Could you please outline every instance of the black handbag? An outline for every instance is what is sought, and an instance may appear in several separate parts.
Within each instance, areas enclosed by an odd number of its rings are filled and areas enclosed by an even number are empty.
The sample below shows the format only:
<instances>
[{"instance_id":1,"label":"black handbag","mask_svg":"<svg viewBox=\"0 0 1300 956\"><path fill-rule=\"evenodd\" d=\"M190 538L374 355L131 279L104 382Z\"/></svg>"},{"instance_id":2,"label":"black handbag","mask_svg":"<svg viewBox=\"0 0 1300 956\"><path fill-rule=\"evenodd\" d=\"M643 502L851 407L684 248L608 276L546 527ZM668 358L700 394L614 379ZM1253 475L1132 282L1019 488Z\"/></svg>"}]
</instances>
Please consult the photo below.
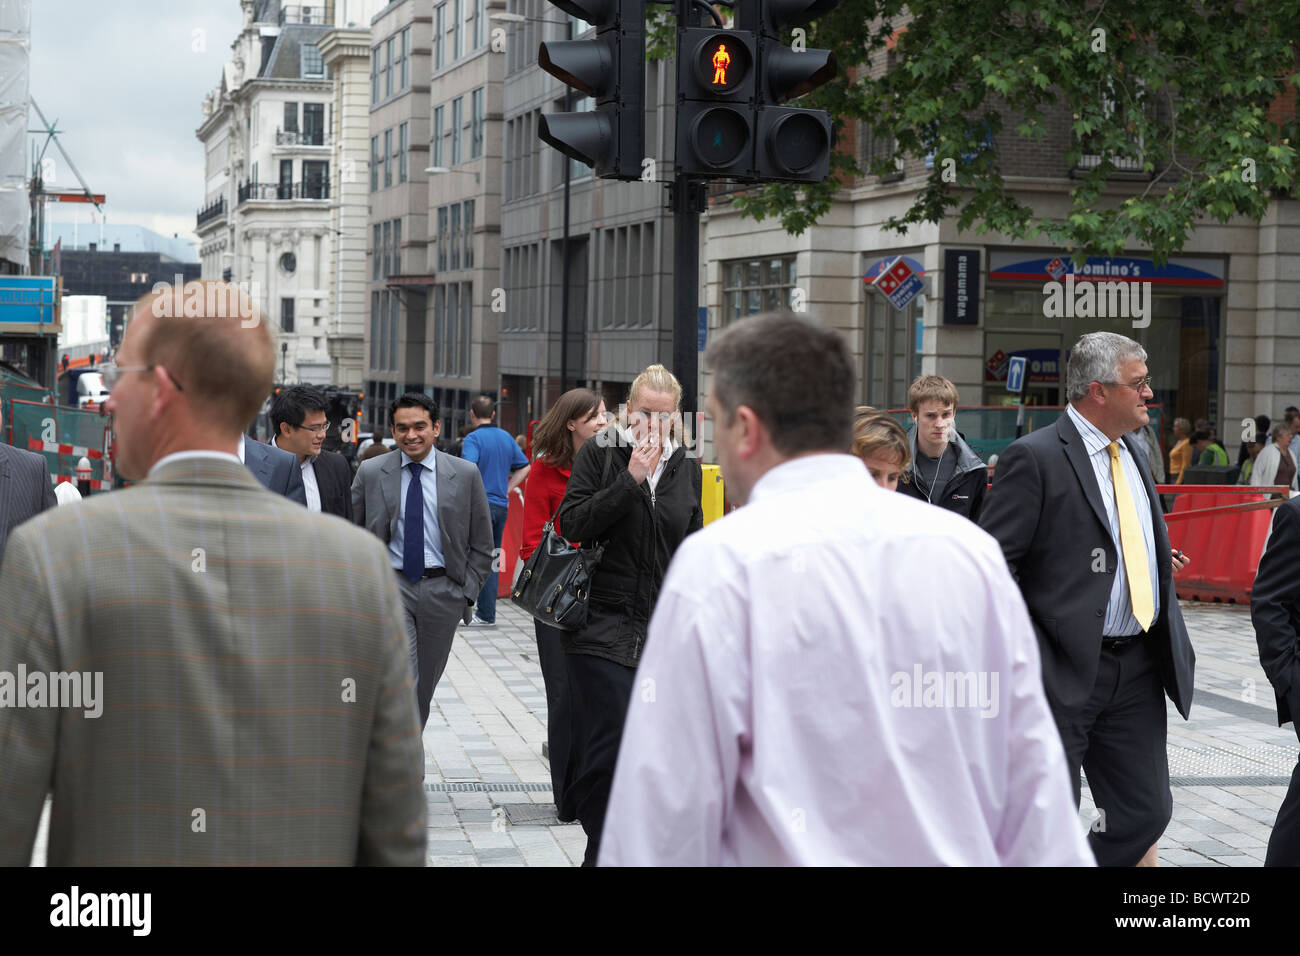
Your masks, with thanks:
<instances>
[{"instance_id":1,"label":"black handbag","mask_svg":"<svg viewBox=\"0 0 1300 956\"><path fill-rule=\"evenodd\" d=\"M580 631L587 623L591 580L603 556L604 545L589 548L575 547L553 530L559 508L544 526L541 541L525 564L512 592L511 600L542 623L566 631ZM601 483L602 488L608 474L610 458L607 448Z\"/></svg>"}]
</instances>

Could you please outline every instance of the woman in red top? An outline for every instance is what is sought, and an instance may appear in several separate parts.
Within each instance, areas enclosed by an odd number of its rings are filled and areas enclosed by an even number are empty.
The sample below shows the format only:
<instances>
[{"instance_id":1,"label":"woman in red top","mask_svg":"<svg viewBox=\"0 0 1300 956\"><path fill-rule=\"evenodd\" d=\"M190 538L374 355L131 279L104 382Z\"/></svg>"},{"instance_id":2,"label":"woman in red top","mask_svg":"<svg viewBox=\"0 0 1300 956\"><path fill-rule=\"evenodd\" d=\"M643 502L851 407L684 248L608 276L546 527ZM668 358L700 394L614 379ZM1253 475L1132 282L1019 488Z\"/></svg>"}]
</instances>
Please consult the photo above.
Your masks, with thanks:
<instances>
[{"instance_id":1,"label":"woman in red top","mask_svg":"<svg viewBox=\"0 0 1300 956\"><path fill-rule=\"evenodd\" d=\"M534 429L533 445L534 458L525 489L520 559L525 562L540 543L545 523L554 517L564 496L574 456L584 443L606 426L606 409L600 395L588 389L580 388L565 392ZM570 750L569 705L567 689L565 653L561 641L562 631L535 620L538 654L546 691L548 749L554 797L559 819L566 822L576 819L572 809L564 805L564 786Z\"/></svg>"}]
</instances>

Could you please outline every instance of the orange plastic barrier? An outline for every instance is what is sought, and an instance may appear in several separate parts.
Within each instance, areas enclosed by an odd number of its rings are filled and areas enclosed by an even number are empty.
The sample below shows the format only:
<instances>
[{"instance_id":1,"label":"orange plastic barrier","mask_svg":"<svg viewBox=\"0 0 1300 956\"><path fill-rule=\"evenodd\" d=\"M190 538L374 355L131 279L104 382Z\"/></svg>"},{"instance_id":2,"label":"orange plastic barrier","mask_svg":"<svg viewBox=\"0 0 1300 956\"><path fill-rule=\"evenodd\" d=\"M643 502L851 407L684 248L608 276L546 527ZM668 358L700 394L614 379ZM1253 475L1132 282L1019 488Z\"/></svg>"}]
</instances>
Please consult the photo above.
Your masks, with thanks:
<instances>
[{"instance_id":1,"label":"orange plastic barrier","mask_svg":"<svg viewBox=\"0 0 1300 956\"><path fill-rule=\"evenodd\" d=\"M1208 491L1192 491L1199 486L1161 486L1157 489L1164 492L1178 491L1172 510L1166 517L1171 546L1184 552L1191 560L1189 566L1174 578L1179 599L1247 604L1259 563L1268 535L1274 509L1259 506L1254 510L1241 510L1243 506L1269 500L1270 495L1259 493L1259 489L1224 490L1230 486L1204 486Z\"/></svg>"},{"instance_id":2,"label":"orange plastic barrier","mask_svg":"<svg viewBox=\"0 0 1300 956\"><path fill-rule=\"evenodd\" d=\"M501 565L498 584L498 598L509 598L513 589L515 567L519 559L519 553L522 545L523 497L523 488L517 488L509 495L508 516L502 539Z\"/></svg>"}]
</instances>

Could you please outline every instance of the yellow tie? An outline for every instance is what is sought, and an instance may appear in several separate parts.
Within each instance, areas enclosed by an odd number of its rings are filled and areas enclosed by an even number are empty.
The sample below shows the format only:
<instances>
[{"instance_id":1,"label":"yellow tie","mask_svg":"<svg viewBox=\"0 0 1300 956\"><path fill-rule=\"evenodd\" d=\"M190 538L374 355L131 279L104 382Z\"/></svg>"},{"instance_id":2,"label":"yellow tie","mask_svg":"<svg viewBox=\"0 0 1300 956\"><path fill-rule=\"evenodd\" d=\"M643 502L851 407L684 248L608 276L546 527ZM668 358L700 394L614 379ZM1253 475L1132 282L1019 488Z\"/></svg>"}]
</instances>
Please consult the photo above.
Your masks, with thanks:
<instances>
[{"instance_id":1,"label":"yellow tie","mask_svg":"<svg viewBox=\"0 0 1300 956\"><path fill-rule=\"evenodd\" d=\"M1122 551L1128 580L1129 592L1134 615L1144 632L1148 630L1155 616L1154 603L1149 572L1148 557L1143 534L1134 502L1125 478L1117 442L1112 441L1107 447L1110 457L1110 467L1118 513Z\"/></svg>"}]
</instances>

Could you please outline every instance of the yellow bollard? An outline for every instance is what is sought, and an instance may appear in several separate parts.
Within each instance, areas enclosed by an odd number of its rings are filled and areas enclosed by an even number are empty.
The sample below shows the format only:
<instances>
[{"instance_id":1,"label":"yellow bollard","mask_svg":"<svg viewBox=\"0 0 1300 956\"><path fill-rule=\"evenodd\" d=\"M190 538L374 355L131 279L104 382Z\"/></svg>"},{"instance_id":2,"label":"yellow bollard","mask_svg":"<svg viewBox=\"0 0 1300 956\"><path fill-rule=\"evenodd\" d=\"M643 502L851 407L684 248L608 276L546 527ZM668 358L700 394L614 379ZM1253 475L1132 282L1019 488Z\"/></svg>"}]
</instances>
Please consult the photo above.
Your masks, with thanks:
<instances>
[{"instance_id":1,"label":"yellow bollard","mask_svg":"<svg viewBox=\"0 0 1300 956\"><path fill-rule=\"evenodd\" d=\"M725 507L724 500L724 484L719 464L704 464L702 468L702 501L703 519L705 525L723 516Z\"/></svg>"}]
</instances>

